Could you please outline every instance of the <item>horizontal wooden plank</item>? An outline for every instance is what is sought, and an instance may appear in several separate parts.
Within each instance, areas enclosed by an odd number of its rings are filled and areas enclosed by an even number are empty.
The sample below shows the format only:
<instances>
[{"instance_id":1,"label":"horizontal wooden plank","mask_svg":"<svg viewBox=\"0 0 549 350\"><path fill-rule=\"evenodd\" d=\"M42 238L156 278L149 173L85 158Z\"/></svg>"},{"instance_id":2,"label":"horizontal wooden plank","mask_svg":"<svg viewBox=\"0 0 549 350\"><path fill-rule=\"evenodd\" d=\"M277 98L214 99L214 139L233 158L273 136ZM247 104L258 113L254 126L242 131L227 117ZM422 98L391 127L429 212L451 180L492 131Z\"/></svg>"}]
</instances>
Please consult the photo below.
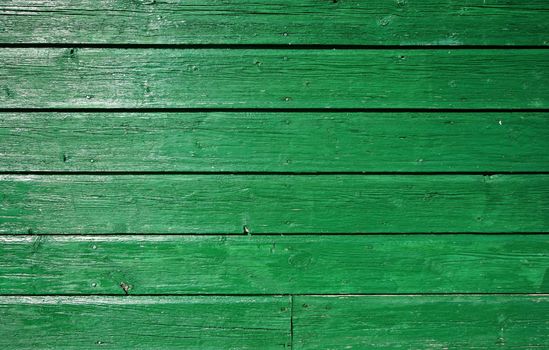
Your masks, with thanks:
<instances>
[{"instance_id":1,"label":"horizontal wooden plank","mask_svg":"<svg viewBox=\"0 0 549 350\"><path fill-rule=\"evenodd\" d=\"M4 108L214 108L479 108L549 108L549 97L545 92L549 82L549 63L546 50L343 50L175 49L119 49L83 48L78 49L46 48L5 48L0 51L0 76L4 77L0 87L0 105Z\"/></svg>"},{"instance_id":2,"label":"horizontal wooden plank","mask_svg":"<svg viewBox=\"0 0 549 350\"><path fill-rule=\"evenodd\" d=\"M7 0L0 5L0 43L58 43L179 44L325 44L407 45L546 45L549 31L548 4L543 0L470 0L465 3L459 0L387 1L382 0L364 1L351 1L277 0L266 2L247 0L230 1L214 0L110 1L76 0Z\"/></svg>"},{"instance_id":3,"label":"horizontal wooden plank","mask_svg":"<svg viewBox=\"0 0 549 350\"><path fill-rule=\"evenodd\" d=\"M0 171L185 171L270 172L351 172L372 171L376 172L471 171L493 172L504 171L549 171L549 113L314 113L210 112L206 113L0 113L0 137L3 146Z\"/></svg>"},{"instance_id":4,"label":"horizontal wooden plank","mask_svg":"<svg viewBox=\"0 0 549 350\"><path fill-rule=\"evenodd\" d=\"M234 233L374 233L481 232L549 232L549 175L497 175L493 176L471 175L332 175L326 176L216 175L1 175L0 180L0 233L11 234L46 233Z\"/></svg>"},{"instance_id":5,"label":"horizontal wooden plank","mask_svg":"<svg viewBox=\"0 0 549 350\"><path fill-rule=\"evenodd\" d=\"M344 297L296 297L294 301L293 324L293 349L301 349L465 349L545 349L549 343L549 296L503 296L499 295L477 296L378 296Z\"/></svg>"},{"instance_id":6,"label":"horizontal wooden plank","mask_svg":"<svg viewBox=\"0 0 549 350\"><path fill-rule=\"evenodd\" d=\"M388 293L549 293L549 280L547 270L549 263L549 237L545 235L461 235L390 235L342 236L169 236L0 236L0 294L7 294L165 294L331 294Z\"/></svg>"},{"instance_id":7,"label":"horizontal wooden plank","mask_svg":"<svg viewBox=\"0 0 549 350\"><path fill-rule=\"evenodd\" d=\"M279 349L289 347L290 335L290 301L287 297L68 297L0 297L0 348L7 349L156 349Z\"/></svg>"}]
</instances>

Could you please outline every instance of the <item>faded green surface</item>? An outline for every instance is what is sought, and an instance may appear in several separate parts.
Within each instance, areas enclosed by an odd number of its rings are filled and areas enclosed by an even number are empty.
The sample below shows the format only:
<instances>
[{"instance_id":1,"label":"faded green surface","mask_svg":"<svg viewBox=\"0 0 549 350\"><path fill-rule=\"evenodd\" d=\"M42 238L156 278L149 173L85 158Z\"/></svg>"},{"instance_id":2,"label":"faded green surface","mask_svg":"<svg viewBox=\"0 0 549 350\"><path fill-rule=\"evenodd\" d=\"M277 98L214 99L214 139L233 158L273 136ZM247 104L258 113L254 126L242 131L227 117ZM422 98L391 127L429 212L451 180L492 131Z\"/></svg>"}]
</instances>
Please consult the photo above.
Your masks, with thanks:
<instances>
[{"instance_id":1,"label":"faded green surface","mask_svg":"<svg viewBox=\"0 0 549 350\"><path fill-rule=\"evenodd\" d=\"M38 43L197 44L350 44L373 45L548 45L549 4L544 0L372 0L368 1L326 0L278 0L268 1L246 0L229 1L217 0L142 0L138 1L86 0L8 0L0 3L0 13L8 14L0 17L0 42Z\"/></svg>"},{"instance_id":2,"label":"faded green surface","mask_svg":"<svg viewBox=\"0 0 549 350\"><path fill-rule=\"evenodd\" d=\"M0 349L403 349L453 349L549 349L549 103L549 3L545 0L281 0L267 1L245 0L7 0L0 2Z\"/></svg>"},{"instance_id":3,"label":"faded green surface","mask_svg":"<svg viewBox=\"0 0 549 350\"><path fill-rule=\"evenodd\" d=\"M0 51L0 76L6 77L0 84L0 103L3 108L269 108L449 108L501 109L548 108L549 58L546 49L519 50L510 48L503 50L440 49L432 50L346 50L190 49L44 48L5 48Z\"/></svg>"},{"instance_id":4,"label":"faded green surface","mask_svg":"<svg viewBox=\"0 0 549 350\"><path fill-rule=\"evenodd\" d=\"M10 297L2 296L0 302L0 348L7 349L157 349L284 349L290 345L290 297L123 297Z\"/></svg>"},{"instance_id":5,"label":"faded green surface","mask_svg":"<svg viewBox=\"0 0 549 350\"><path fill-rule=\"evenodd\" d=\"M469 113L442 112L420 113L345 112L331 113L289 112L127 113L36 113L0 113L0 136L3 147L0 171L153 171L304 172L343 171L446 172L465 171L486 172L509 171L549 171L549 114L545 112Z\"/></svg>"},{"instance_id":6,"label":"faded green surface","mask_svg":"<svg viewBox=\"0 0 549 350\"><path fill-rule=\"evenodd\" d=\"M294 331L293 337L295 349L438 349L546 349L549 342L549 298L545 296L447 296L368 296L346 297L294 297Z\"/></svg>"},{"instance_id":7,"label":"faded green surface","mask_svg":"<svg viewBox=\"0 0 549 350\"><path fill-rule=\"evenodd\" d=\"M356 236L253 236L249 237L187 236L18 236L0 237L0 289L3 294L145 294L265 294L428 293L549 293L549 280L547 271L549 266L549 240L543 235L478 235L456 234L452 235L378 235ZM120 286L121 282L128 286L126 291Z\"/></svg>"},{"instance_id":8,"label":"faded green surface","mask_svg":"<svg viewBox=\"0 0 549 350\"><path fill-rule=\"evenodd\" d=\"M317 175L296 176L288 175L1 175L0 180L3 207L0 212L0 234L63 234L140 233L147 234L178 233L241 234L248 231L253 234L272 233L373 233L478 232L482 233L545 232L549 229L549 175L331 175L327 176Z\"/></svg>"}]
</instances>

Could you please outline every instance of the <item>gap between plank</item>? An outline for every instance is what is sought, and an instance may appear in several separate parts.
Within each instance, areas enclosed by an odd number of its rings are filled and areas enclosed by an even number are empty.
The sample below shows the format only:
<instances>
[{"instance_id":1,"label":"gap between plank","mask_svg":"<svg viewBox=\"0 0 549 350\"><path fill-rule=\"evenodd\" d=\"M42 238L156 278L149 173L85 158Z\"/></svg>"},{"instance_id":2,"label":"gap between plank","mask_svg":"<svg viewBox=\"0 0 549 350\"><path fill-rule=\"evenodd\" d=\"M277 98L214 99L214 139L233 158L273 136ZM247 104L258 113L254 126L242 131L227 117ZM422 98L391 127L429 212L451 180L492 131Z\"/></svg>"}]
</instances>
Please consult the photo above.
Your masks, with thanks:
<instances>
[{"instance_id":1,"label":"gap between plank","mask_svg":"<svg viewBox=\"0 0 549 350\"><path fill-rule=\"evenodd\" d=\"M372 45L350 44L242 44L135 44L83 43L0 43L0 48L98 48L121 49L226 49L237 50L241 49L276 50L450 50L469 50L473 49L482 50L520 50L549 49L548 45Z\"/></svg>"},{"instance_id":2,"label":"gap between plank","mask_svg":"<svg viewBox=\"0 0 549 350\"><path fill-rule=\"evenodd\" d=\"M291 295L290 298L290 349L294 349L294 326L293 322L294 308L294 295Z\"/></svg>"},{"instance_id":3,"label":"gap between plank","mask_svg":"<svg viewBox=\"0 0 549 350\"><path fill-rule=\"evenodd\" d=\"M408 296L412 297L431 296L451 297L460 296L468 297L481 296L545 296L549 297L549 293L543 292L535 293L528 293L524 292L518 293L500 293L496 292L474 293L459 293L455 292L445 293L338 293L321 294L315 293L304 293L272 294L266 293L262 294L258 293L253 294L247 293L240 294L214 293L210 294L204 293L184 293L180 294L170 293L145 294L131 293L127 294L123 293L110 293L100 294L96 293L90 294L77 294L73 293L63 294L0 294L0 297L54 297L58 296L67 297L124 297L128 298L135 297L161 297L165 296L170 297L292 297L349 297L397 297Z\"/></svg>"},{"instance_id":4,"label":"gap between plank","mask_svg":"<svg viewBox=\"0 0 549 350\"><path fill-rule=\"evenodd\" d=\"M549 113L549 108L487 108L483 109L475 108L377 108L175 108L172 107L168 108L0 108L0 113L105 113L203 113L218 112L235 113L239 112L276 113L434 113L538 113Z\"/></svg>"},{"instance_id":5,"label":"gap between plank","mask_svg":"<svg viewBox=\"0 0 549 350\"><path fill-rule=\"evenodd\" d=\"M547 175L549 172L545 171L500 171L490 172L482 171L478 172L464 171L450 171L446 172L442 171L410 172L386 171L363 171L365 172L353 171L349 172L341 171L303 172L299 171L293 172L271 171L273 172L259 171L164 171L0 171L0 175L36 175L45 176L52 175L83 175L104 176L131 175L135 176L150 175L214 175L253 176L321 176L350 175L361 176L365 175L410 176L425 176L448 175L474 175L483 176L506 175Z\"/></svg>"},{"instance_id":6,"label":"gap between plank","mask_svg":"<svg viewBox=\"0 0 549 350\"><path fill-rule=\"evenodd\" d=\"M549 235L549 232L447 232L435 233L431 232L401 233L395 232L391 233L383 232L368 232L348 233L344 232L318 233L311 232L307 233L250 233L252 232L244 233L169 233L115 233L107 232L105 233L83 234L43 233L17 234L8 234L4 233L0 234L0 242L4 239L12 239L38 237L49 237L85 240L103 240L107 237L121 237L141 239L146 238L153 240L161 238L174 237L253 237L281 237L304 236L316 237L329 236L415 236L419 235L426 236L463 235L488 235L492 236L523 235Z\"/></svg>"}]
</instances>

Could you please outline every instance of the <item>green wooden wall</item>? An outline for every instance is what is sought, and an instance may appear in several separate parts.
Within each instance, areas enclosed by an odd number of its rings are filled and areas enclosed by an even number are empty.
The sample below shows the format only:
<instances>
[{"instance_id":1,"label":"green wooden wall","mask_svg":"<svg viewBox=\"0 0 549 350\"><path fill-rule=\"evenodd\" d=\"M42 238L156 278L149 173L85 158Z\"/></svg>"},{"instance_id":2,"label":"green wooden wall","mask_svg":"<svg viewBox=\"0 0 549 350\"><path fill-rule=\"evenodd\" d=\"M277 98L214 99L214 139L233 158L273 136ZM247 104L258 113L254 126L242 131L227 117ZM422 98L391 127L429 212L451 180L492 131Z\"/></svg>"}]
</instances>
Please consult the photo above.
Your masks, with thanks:
<instances>
[{"instance_id":1,"label":"green wooden wall","mask_svg":"<svg viewBox=\"0 0 549 350\"><path fill-rule=\"evenodd\" d=\"M549 349L549 1L539 0L1 0L0 7L0 349Z\"/></svg>"}]
</instances>

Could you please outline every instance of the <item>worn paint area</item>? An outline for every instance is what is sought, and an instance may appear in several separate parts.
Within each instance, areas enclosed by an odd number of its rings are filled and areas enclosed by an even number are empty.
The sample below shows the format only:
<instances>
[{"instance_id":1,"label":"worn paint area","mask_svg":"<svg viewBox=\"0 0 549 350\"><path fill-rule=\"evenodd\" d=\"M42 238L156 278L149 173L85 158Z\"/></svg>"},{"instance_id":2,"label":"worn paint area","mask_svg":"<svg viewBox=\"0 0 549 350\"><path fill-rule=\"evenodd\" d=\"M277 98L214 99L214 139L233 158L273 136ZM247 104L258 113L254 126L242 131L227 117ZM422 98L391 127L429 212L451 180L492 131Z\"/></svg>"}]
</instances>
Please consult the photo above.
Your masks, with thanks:
<instances>
[{"instance_id":1,"label":"worn paint area","mask_svg":"<svg viewBox=\"0 0 549 350\"><path fill-rule=\"evenodd\" d=\"M7 0L0 2L0 349L192 349L196 350L333 349L549 349L549 2L545 0L231 0Z\"/></svg>"}]
</instances>

